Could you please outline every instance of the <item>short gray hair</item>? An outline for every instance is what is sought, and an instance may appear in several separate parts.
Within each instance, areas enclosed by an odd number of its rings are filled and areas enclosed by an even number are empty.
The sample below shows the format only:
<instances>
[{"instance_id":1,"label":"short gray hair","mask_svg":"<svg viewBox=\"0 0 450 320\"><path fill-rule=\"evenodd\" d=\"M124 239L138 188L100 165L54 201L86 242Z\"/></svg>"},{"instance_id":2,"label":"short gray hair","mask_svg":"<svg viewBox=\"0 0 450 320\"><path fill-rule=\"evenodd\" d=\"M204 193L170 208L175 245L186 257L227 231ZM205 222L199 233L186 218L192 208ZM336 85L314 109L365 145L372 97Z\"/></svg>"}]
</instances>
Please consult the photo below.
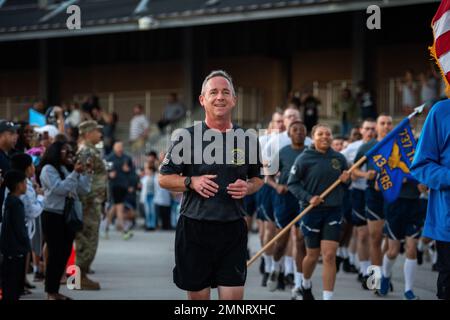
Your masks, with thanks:
<instances>
[{"instance_id":1,"label":"short gray hair","mask_svg":"<svg viewBox=\"0 0 450 320\"><path fill-rule=\"evenodd\" d=\"M222 77L224 78L230 83L231 89L233 96L236 96L236 94L232 80L231 76L225 71L223 70L214 70L205 78L202 84L201 94L204 95L207 82L211 79L215 77Z\"/></svg>"}]
</instances>

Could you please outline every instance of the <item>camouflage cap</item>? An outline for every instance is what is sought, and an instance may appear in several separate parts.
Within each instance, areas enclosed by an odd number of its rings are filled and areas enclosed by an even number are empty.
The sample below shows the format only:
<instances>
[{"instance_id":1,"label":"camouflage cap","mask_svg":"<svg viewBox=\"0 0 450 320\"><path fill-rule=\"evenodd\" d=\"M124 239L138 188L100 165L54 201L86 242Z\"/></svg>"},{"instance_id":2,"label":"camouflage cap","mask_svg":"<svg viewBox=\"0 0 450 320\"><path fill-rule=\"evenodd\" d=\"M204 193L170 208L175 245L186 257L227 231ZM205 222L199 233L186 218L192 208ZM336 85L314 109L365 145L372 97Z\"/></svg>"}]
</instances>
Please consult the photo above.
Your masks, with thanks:
<instances>
[{"instance_id":1,"label":"camouflage cap","mask_svg":"<svg viewBox=\"0 0 450 320\"><path fill-rule=\"evenodd\" d=\"M96 121L92 120L82 122L79 126L79 134L82 135L86 133L90 132L94 130L101 129L103 128L103 126L98 124Z\"/></svg>"}]
</instances>

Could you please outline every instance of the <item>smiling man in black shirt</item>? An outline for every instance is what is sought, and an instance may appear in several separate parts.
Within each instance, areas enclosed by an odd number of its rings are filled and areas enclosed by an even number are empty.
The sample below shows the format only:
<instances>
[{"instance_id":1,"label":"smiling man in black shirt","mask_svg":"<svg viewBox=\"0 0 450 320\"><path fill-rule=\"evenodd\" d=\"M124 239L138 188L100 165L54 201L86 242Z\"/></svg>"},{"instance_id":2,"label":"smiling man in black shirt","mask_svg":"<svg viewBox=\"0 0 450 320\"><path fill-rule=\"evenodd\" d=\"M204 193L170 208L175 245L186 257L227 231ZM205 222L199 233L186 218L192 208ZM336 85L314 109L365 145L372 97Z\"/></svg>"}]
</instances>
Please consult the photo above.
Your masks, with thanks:
<instances>
[{"instance_id":1,"label":"smiling man in black shirt","mask_svg":"<svg viewBox=\"0 0 450 320\"><path fill-rule=\"evenodd\" d=\"M236 97L231 77L223 71L214 71L204 80L199 100L205 111L205 121L190 128L183 129L167 154L161 166L159 180L161 187L176 192L184 192L180 219L178 223L175 244L175 257L174 282L180 289L188 291L188 298L192 300L209 300L211 288L219 287L219 299L232 300L243 299L247 270L246 266L247 228L244 218L245 213L243 198L247 195L255 193L262 185L258 140L256 135L247 134L243 140L244 131L231 123L232 111L236 103Z\"/></svg>"}]
</instances>

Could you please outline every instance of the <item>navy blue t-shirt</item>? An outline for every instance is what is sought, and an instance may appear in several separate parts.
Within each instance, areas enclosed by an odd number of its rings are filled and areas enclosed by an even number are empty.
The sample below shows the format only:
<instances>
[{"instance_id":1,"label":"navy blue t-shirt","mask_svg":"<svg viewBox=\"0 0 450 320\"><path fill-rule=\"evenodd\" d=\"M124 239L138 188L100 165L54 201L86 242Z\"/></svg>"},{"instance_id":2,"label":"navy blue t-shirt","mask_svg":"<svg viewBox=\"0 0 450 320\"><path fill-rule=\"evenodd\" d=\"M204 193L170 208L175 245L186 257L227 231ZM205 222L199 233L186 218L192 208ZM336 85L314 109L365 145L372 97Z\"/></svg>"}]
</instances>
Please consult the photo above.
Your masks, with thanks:
<instances>
[{"instance_id":1,"label":"navy blue t-shirt","mask_svg":"<svg viewBox=\"0 0 450 320\"><path fill-rule=\"evenodd\" d=\"M238 146L237 139L231 140L231 146L226 143L226 133L222 133L222 149L210 154L222 159L211 163L204 160L203 154L211 152L211 146L215 138L210 141L202 141L207 139L195 136L194 131L201 132L203 136L208 129L206 122L186 129L185 133L191 138L181 136L170 148L160 168L160 174L165 175L176 174L188 177L207 175L218 175L213 181L220 186L216 195L207 199L192 190L184 192L181 208L181 214L193 219L224 222L238 220L245 216L245 211L243 199L237 200L233 199L227 192L227 186L239 179L246 180L255 177L261 178L261 164L259 154L259 143L256 135L249 136L245 141L245 146ZM187 150L191 154L181 161L176 160L177 155L185 156L184 152L177 152L181 150ZM195 141L200 144L201 151L194 148ZM241 129L234 125L233 130ZM218 155L222 151L222 157Z\"/></svg>"}]
</instances>

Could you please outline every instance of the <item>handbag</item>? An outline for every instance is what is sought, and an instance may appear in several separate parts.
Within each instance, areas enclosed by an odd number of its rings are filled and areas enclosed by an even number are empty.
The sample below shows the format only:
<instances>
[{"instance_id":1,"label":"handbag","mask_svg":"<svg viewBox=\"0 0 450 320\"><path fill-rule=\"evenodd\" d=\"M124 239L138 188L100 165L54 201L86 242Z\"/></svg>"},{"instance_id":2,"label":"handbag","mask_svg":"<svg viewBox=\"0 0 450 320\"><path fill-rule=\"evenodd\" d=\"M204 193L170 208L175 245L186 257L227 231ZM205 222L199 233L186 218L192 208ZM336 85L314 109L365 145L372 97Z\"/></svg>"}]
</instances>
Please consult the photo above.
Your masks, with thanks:
<instances>
[{"instance_id":1,"label":"handbag","mask_svg":"<svg viewBox=\"0 0 450 320\"><path fill-rule=\"evenodd\" d=\"M80 200L79 202L71 193L65 198L64 214L65 222L68 227L71 231L75 233L81 231L83 228L83 223L82 208Z\"/></svg>"}]
</instances>

